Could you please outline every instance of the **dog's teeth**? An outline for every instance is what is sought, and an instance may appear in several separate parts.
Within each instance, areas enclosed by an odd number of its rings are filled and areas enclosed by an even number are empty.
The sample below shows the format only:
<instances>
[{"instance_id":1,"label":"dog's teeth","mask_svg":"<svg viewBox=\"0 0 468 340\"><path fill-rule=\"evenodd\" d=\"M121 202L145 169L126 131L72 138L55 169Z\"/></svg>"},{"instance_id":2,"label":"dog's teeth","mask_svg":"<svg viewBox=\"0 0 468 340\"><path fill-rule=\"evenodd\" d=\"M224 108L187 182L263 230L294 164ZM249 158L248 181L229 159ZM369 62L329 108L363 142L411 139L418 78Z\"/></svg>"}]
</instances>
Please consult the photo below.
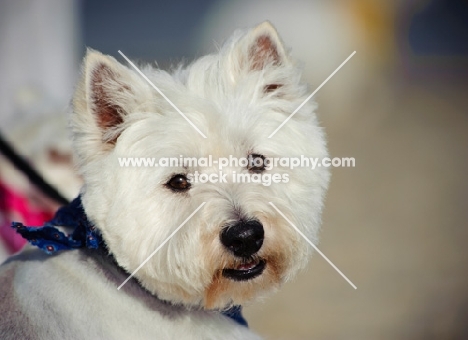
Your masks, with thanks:
<instances>
[{"instance_id":1,"label":"dog's teeth","mask_svg":"<svg viewBox=\"0 0 468 340\"><path fill-rule=\"evenodd\" d=\"M254 268L257 264L256 260L245 264L239 265L237 269L240 270L248 270Z\"/></svg>"}]
</instances>

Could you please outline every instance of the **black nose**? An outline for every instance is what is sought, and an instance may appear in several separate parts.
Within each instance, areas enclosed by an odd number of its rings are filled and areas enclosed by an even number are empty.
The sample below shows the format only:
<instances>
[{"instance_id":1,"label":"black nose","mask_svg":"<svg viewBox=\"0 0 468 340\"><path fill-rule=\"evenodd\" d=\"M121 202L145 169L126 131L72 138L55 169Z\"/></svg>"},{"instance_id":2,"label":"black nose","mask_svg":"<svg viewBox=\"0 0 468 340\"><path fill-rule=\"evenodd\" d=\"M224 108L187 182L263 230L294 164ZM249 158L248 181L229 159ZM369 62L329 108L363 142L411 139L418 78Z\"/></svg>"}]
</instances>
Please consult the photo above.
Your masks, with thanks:
<instances>
[{"instance_id":1,"label":"black nose","mask_svg":"<svg viewBox=\"0 0 468 340\"><path fill-rule=\"evenodd\" d=\"M225 228L222 232L220 237L223 245L235 254L235 256L242 257L248 257L258 252L263 244L264 236L264 230L262 224L257 221L249 221L247 222L239 222L233 226Z\"/></svg>"}]
</instances>

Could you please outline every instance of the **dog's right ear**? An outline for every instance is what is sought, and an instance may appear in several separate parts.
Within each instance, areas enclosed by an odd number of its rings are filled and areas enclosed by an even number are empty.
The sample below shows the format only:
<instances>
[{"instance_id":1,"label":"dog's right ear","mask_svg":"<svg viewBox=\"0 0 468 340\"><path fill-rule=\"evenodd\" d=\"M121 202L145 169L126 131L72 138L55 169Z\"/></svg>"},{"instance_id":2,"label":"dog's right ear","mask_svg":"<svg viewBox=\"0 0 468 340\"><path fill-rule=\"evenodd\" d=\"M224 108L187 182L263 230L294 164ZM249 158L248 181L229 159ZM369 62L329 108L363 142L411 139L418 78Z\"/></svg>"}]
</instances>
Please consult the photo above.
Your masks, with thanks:
<instances>
[{"instance_id":1,"label":"dog's right ear","mask_svg":"<svg viewBox=\"0 0 468 340\"><path fill-rule=\"evenodd\" d=\"M76 150L80 158L85 158L105 152L114 146L122 130L126 117L133 112L141 112L146 110L151 98L151 92L147 83L137 74L121 64L113 58L102 54L94 50L88 49L82 68L81 78L76 89L73 101L73 111L72 124Z\"/></svg>"}]
</instances>

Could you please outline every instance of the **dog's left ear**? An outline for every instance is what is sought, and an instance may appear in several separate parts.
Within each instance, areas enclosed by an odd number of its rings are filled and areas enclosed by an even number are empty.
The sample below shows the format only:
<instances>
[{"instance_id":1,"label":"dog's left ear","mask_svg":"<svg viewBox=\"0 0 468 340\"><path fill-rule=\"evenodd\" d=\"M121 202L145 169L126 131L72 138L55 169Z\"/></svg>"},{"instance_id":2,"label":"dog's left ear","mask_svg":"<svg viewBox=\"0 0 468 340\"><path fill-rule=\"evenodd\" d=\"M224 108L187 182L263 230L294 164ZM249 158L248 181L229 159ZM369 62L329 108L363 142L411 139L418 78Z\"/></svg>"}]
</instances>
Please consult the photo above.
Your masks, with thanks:
<instances>
[{"instance_id":1,"label":"dog's left ear","mask_svg":"<svg viewBox=\"0 0 468 340\"><path fill-rule=\"evenodd\" d=\"M288 57L286 54L283 44L276 30L268 20L256 26L251 32L250 31L241 43L241 48L247 48L243 52L247 57L244 62L246 62L246 66L251 70L261 70L270 66L280 66L289 62Z\"/></svg>"},{"instance_id":2,"label":"dog's left ear","mask_svg":"<svg viewBox=\"0 0 468 340\"><path fill-rule=\"evenodd\" d=\"M293 64L276 30L269 21L265 21L249 31L231 46L228 60L232 69L240 71L238 75L259 71L269 73L269 71L280 68L290 66ZM280 79L269 84L265 85L265 92L272 92L283 85Z\"/></svg>"},{"instance_id":3,"label":"dog's left ear","mask_svg":"<svg viewBox=\"0 0 468 340\"><path fill-rule=\"evenodd\" d=\"M276 30L269 21L265 21L249 31L231 46L230 62L238 65L235 65L243 71L260 71L269 67L276 67L290 64L289 57L286 52L282 42Z\"/></svg>"}]
</instances>

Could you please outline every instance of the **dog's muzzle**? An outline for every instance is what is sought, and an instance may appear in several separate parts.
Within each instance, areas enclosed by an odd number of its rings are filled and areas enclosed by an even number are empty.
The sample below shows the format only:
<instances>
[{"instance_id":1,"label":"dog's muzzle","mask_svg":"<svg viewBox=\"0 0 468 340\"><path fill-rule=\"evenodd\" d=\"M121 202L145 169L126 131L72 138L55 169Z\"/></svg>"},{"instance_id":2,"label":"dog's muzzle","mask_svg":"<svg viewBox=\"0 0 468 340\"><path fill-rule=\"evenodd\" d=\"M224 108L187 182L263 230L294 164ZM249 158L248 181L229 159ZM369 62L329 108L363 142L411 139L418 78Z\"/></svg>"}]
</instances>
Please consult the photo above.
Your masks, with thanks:
<instances>
[{"instance_id":1,"label":"dog's muzzle","mask_svg":"<svg viewBox=\"0 0 468 340\"><path fill-rule=\"evenodd\" d=\"M242 263L234 268L223 269L223 276L230 279L238 281L245 281L261 275L266 265L265 261L255 256L262 246L264 238L264 230L262 224L255 220L245 222L241 221L234 225L226 228L222 231L220 236L221 242L233 255L241 259Z\"/></svg>"},{"instance_id":2,"label":"dog's muzzle","mask_svg":"<svg viewBox=\"0 0 468 340\"><path fill-rule=\"evenodd\" d=\"M224 229L221 234L221 240L222 244L236 256L246 258L250 257L258 252L263 244L264 236L264 230L262 224L257 221L242 222L242 221L232 226Z\"/></svg>"}]
</instances>

